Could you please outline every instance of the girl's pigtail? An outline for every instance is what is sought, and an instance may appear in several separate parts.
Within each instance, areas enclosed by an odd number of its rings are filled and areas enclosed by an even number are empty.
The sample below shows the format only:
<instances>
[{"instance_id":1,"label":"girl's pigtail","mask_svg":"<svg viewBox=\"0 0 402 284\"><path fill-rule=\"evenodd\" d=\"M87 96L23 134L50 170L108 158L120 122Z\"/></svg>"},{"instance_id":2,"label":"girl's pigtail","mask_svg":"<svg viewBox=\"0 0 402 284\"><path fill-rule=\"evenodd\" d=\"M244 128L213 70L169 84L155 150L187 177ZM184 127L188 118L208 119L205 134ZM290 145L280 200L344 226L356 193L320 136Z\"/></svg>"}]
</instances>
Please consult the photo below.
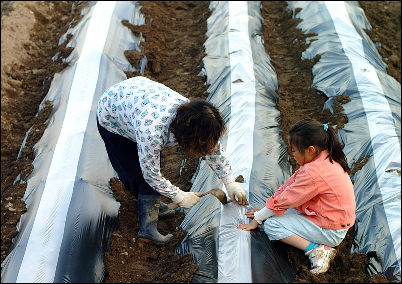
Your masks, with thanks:
<instances>
[{"instance_id":1,"label":"girl's pigtail","mask_svg":"<svg viewBox=\"0 0 402 284\"><path fill-rule=\"evenodd\" d=\"M327 131L328 133L329 138L328 145L329 157L330 161L334 160L340 164L344 171L348 173L349 174L351 170L348 165L346 157L342 149L342 145L340 144L335 131L332 127L328 127Z\"/></svg>"}]
</instances>

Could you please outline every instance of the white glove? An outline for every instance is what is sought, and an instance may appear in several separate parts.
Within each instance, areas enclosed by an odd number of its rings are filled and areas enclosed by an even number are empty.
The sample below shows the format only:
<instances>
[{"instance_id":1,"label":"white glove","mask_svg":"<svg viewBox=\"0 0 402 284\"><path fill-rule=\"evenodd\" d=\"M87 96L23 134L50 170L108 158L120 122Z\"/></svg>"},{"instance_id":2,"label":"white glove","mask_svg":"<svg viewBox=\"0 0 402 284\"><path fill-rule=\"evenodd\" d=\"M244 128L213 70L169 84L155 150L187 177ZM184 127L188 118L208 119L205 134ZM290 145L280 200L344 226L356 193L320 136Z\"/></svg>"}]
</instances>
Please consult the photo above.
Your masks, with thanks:
<instances>
[{"instance_id":1,"label":"white glove","mask_svg":"<svg viewBox=\"0 0 402 284\"><path fill-rule=\"evenodd\" d=\"M199 198L200 193L189 192L185 192L181 190L179 190L176 196L172 197L173 204L174 203L176 203L181 207L185 209L189 209L200 201L200 196Z\"/></svg>"},{"instance_id":2,"label":"white glove","mask_svg":"<svg viewBox=\"0 0 402 284\"><path fill-rule=\"evenodd\" d=\"M241 205L248 205L247 196L245 192L240 185L239 185L234 181L227 184L225 184L226 189L229 196L232 201L236 202L235 195L237 198L237 203Z\"/></svg>"}]
</instances>

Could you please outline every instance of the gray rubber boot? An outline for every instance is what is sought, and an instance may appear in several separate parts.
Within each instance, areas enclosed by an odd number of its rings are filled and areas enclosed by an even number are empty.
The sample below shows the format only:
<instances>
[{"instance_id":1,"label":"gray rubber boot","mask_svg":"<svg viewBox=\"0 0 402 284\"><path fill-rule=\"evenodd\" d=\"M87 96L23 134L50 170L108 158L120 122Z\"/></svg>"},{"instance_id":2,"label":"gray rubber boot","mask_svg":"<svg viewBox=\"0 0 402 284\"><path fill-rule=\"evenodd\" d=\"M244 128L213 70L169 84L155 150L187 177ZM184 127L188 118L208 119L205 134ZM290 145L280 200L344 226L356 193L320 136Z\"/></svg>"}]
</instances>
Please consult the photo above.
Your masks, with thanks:
<instances>
[{"instance_id":1,"label":"gray rubber boot","mask_svg":"<svg viewBox=\"0 0 402 284\"><path fill-rule=\"evenodd\" d=\"M154 242L157 244L163 244L167 242L174 236L171 234L164 236L159 233L157 229L158 216L161 197L156 195L143 195L139 194L138 197L139 221L140 228L137 236L144 241L149 240Z\"/></svg>"},{"instance_id":2,"label":"gray rubber boot","mask_svg":"<svg viewBox=\"0 0 402 284\"><path fill-rule=\"evenodd\" d=\"M174 215L176 211L174 210L169 209L167 204L163 203L165 202L160 201L159 213L158 215L160 219L163 219L170 216Z\"/></svg>"}]
</instances>

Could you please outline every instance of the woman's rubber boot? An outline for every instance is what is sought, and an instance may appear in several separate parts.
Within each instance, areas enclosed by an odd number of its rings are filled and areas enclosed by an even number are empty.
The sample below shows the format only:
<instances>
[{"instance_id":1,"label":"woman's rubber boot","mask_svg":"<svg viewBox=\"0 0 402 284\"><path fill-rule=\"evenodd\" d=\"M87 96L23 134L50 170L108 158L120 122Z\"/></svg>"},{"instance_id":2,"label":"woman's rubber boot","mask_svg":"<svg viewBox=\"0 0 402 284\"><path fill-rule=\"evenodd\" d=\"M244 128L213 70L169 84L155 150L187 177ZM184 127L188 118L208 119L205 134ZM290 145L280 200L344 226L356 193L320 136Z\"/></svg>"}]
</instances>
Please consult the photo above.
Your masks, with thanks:
<instances>
[{"instance_id":1,"label":"woman's rubber boot","mask_svg":"<svg viewBox=\"0 0 402 284\"><path fill-rule=\"evenodd\" d=\"M163 219L170 216L174 215L176 211L174 210L169 209L168 205L161 201L160 200L160 204L158 217L161 219Z\"/></svg>"},{"instance_id":2,"label":"woman's rubber boot","mask_svg":"<svg viewBox=\"0 0 402 284\"><path fill-rule=\"evenodd\" d=\"M161 196L155 195L143 195L139 194L138 197L139 221L140 228L138 233L138 237L143 241L152 241L157 244L164 244L172 239L173 235L171 234L164 236L159 233L157 229L158 216Z\"/></svg>"}]
</instances>

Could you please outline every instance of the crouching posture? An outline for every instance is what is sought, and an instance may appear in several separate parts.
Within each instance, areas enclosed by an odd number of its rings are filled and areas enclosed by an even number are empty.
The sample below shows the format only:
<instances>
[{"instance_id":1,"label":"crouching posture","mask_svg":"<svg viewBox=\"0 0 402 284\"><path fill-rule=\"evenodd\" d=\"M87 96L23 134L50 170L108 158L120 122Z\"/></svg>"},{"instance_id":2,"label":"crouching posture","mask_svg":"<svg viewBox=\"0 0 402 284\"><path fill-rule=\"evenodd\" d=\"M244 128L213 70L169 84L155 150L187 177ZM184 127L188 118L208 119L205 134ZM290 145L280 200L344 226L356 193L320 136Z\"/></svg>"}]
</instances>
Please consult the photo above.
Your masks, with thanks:
<instances>
[{"instance_id":1,"label":"crouching posture","mask_svg":"<svg viewBox=\"0 0 402 284\"><path fill-rule=\"evenodd\" d=\"M249 210L246 214L248 218L253 218L252 223L239 225L238 229L251 230L263 223L265 231L271 241L278 240L303 250L310 260L311 266L310 272L314 274L325 273L329 268L330 263L335 257L336 251L333 247L338 246L345 237L348 230L354 224L356 206L353 186L348 174L350 170L340 144L337 138L335 130L312 119L304 119L293 125L288 134L288 140L295 159L301 167L268 199L264 208Z\"/></svg>"},{"instance_id":2,"label":"crouching posture","mask_svg":"<svg viewBox=\"0 0 402 284\"><path fill-rule=\"evenodd\" d=\"M137 76L118 83L107 89L99 99L97 114L97 123L99 132L104 142L110 161L120 180L128 191L138 198L139 220L140 228L137 236L142 240L149 240L159 244L164 244L172 238L172 233L164 236L159 233L157 229L158 218L162 216L168 216L174 213L165 203L161 202L161 194L167 197L184 209L189 209L200 201L199 194L192 192L184 192L164 178L161 173L161 156L162 148L179 144L187 153L196 157L202 157L223 182L230 198L242 205L248 204L246 194L233 178L231 168L219 139L225 131L225 125L221 114L217 108L205 100L190 100L160 83L155 82L145 77Z\"/></svg>"}]
</instances>

